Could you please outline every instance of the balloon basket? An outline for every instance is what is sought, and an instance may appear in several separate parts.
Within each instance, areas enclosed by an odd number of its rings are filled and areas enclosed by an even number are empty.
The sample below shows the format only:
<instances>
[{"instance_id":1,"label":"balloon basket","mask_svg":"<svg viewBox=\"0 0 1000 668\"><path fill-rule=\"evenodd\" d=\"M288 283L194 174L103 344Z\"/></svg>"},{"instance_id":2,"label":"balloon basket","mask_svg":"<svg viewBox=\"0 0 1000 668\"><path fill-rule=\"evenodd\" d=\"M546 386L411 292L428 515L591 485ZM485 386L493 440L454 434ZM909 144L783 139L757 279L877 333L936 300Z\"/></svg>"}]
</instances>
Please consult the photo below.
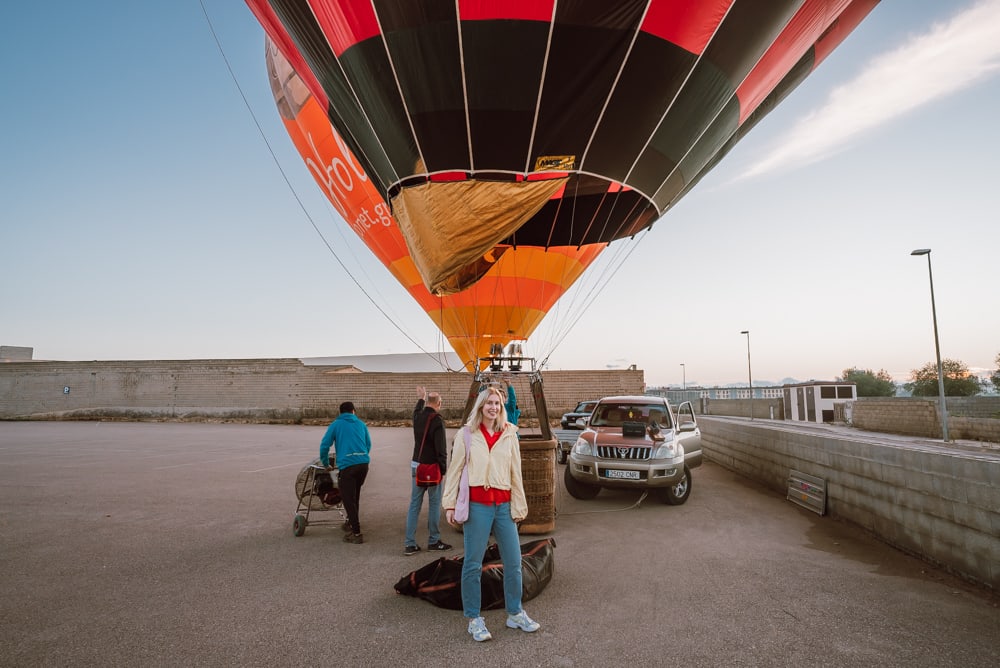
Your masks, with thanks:
<instances>
[{"instance_id":1,"label":"balloon basket","mask_svg":"<svg viewBox=\"0 0 1000 668\"><path fill-rule=\"evenodd\" d=\"M522 476L528 509L528 514L520 526L520 534L545 534L553 531L555 527L555 500L554 496L555 450L558 441L553 438L547 439L533 435L526 435L521 438L520 445L522 464Z\"/></svg>"}]
</instances>

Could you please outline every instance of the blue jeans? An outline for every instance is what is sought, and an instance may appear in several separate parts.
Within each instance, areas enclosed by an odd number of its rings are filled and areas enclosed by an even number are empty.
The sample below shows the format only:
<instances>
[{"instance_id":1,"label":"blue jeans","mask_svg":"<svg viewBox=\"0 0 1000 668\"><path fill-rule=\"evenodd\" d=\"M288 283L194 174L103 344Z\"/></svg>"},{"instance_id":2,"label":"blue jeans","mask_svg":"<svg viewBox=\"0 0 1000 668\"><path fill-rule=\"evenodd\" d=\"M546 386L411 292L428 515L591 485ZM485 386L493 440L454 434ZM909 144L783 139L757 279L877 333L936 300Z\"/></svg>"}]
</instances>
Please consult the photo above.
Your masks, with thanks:
<instances>
[{"instance_id":1,"label":"blue jeans","mask_svg":"<svg viewBox=\"0 0 1000 668\"><path fill-rule=\"evenodd\" d=\"M442 489L444 482L443 477L440 484L432 487L421 487L416 484L416 469L411 466L411 497L406 521L405 546L416 546L415 536L424 494L426 492L428 499L428 545L432 545L440 541L440 522Z\"/></svg>"},{"instance_id":2,"label":"blue jeans","mask_svg":"<svg viewBox=\"0 0 1000 668\"><path fill-rule=\"evenodd\" d=\"M511 516L510 504L489 505L472 502L470 506L468 521L463 525L464 547L465 552L461 579L464 616L470 618L480 617L482 592L481 587L482 562L488 543L491 529L499 548L503 566L504 580L505 607L508 614L513 615L521 612L522 594L522 565L518 529Z\"/></svg>"}]
</instances>

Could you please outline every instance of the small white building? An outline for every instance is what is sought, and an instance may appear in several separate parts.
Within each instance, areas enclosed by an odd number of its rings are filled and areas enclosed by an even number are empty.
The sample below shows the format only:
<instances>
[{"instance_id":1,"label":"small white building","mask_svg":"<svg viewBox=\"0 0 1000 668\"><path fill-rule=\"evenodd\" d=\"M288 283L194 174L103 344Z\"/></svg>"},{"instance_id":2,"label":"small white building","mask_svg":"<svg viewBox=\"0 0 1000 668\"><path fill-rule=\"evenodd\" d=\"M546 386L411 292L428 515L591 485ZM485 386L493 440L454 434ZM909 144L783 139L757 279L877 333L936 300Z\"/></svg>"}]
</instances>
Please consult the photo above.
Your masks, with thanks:
<instances>
[{"instance_id":1,"label":"small white building","mask_svg":"<svg viewBox=\"0 0 1000 668\"><path fill-rule=\"evenodd\" d=\"M809 382L783 386L784 417L790 420L824 423L833 423L838 412L836 407L857 398L857 391L855 383L830 381L832 382L810 381Z\"/></svg>"}]
</instances>

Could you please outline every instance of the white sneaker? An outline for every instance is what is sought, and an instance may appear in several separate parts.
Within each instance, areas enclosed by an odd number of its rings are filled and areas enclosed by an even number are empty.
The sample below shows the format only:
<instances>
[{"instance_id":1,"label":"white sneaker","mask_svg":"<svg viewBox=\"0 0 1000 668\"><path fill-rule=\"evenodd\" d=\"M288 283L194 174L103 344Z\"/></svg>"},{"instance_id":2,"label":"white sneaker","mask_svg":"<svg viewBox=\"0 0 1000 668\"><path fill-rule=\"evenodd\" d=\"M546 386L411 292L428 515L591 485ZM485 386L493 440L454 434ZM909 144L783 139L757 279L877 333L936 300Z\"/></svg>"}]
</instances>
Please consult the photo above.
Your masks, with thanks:
<instances>
[{"instance_id":1,"label":"white sneaker","mask_svg":"<svg viewBox=\"0 0 1000 668\"><path fill-rule=\"evenodd\" d=\"M540 624L530 618L523 609L515 615L508 615L506 625L509 628L518 628L523 631L531 633L536 631L540 628Z\"/></svg>"},{"instance_id":2,"label":"white sneaker","mask_svg":"<svg viewBox=\"0 0 1000 668\"><path fill-rule=\"evenodd\" d=\"M475 641L480 642L491 640L492 636L486 627L484 617L477 617L469 621L468 628L468 633L472 636Z\"/></svg>"}]
</instances>

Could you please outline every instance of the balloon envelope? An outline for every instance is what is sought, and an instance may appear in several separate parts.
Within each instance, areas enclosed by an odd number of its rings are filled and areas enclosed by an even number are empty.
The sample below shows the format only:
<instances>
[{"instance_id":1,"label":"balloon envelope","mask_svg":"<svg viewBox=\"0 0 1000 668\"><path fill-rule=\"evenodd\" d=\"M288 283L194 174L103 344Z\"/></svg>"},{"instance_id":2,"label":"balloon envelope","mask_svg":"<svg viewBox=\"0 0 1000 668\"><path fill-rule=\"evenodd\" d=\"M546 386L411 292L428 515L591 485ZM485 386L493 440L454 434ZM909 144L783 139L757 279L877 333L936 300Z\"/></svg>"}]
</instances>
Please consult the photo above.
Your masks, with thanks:
<instances>
[{"instance_id":1,"label":"balloon envelope","mask_svg":"<svg viewBox=\"0 0 1000 668\"><path fill-rule=\"evenodd\" d=\"M878 0L621 0L614 2L557 2L553 0L246 0L274 44L300 76L321 115L336 129L345 161L319 168L361 179L370 186L368 215L379 221L391 210L394 249L382 261L397 262L403 247L410 263L396 275L407 287L418 279L431 296L458 296L484 280L508 257L526 257L505 274L515 281L526 272L550 276L550 270L537 267L538 257L599 248L649 227L697 183L743 135L815 68L865 17ZM566 287L576 278L571 270L556 281ZM530 328L508 327L510 338Z\"/></svg>"}]
</instances>

